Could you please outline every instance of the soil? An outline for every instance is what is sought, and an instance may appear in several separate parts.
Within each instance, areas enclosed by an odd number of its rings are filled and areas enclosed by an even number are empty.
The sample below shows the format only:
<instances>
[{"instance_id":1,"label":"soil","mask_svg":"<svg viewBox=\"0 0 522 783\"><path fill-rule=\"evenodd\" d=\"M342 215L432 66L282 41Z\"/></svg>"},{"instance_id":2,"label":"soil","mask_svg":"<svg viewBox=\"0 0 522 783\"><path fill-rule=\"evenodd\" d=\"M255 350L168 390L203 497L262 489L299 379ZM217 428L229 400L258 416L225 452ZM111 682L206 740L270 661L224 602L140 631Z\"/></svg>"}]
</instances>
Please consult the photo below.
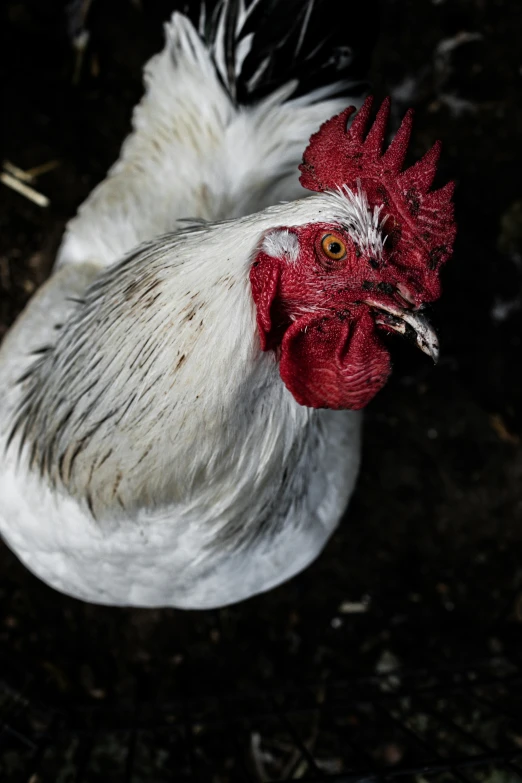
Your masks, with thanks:
<instances>
[{"instance_id":1,"label":"soil","mask_svg":"<svg viewBox=\"0 0 522 783\"><path fill-rule=\"evenodd\" d=\"M522 233L520 57L521 4L514 0L385 0L370 79L375 96L393 95L396 122L409 104L416 108L413 156L420 156L438 137L444 141L440 180L455 179L459 231L454 256L443 273L444 294L430 314L441 340L441 360L437 366L396 340L393 378L367 409L362 470L348 515L320 558L303 574L274 591L218 612L146 611L88 606L56 593L31 576L5 546L0 549L0 650L13 688L37 687L38 697L62 704L111 705L161 700L178 687L208 694L219 688L242 689L345 677L358 672L374 672L386 657L402 667L463 663L500 652L518 661L522 624ZM165 3L113 1L93 11L90 41L77 84L73 83L74 59L60 3L8 0L4 9L4 158L25 170L55 159L60 165L37 178L34 186L51 200L45 209L0 184L0 338L49 272L65 224L112 163L129 128L131 109L141 95L141 69L145 60L161 47ZM362 603L357 612L346 603Z\"/></svg>"}]
</instances>

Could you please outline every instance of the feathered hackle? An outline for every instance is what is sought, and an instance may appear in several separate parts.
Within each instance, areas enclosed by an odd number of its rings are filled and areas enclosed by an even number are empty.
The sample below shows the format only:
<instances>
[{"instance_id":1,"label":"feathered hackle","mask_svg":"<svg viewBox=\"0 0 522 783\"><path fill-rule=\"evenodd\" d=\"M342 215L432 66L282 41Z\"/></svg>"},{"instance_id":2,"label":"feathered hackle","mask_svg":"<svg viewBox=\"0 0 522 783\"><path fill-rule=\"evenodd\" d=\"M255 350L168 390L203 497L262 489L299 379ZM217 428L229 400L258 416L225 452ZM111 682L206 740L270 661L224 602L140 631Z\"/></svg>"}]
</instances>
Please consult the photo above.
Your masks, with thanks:
<instances>
[{"instance_id":1,"label":"feathered hackle","mask_svg":"<svg viewBox=\"0 0 522 783\"><path fill-rule=\"evenodd\" d=\"M383 215L387 216L385 228L389 248L393 253L393 263L410 267L423 276L422 284L434 299L438 295L438 268L451 254L456 231L453 215L452 196L455 183L449 182L439 190L429 191L435 175L441 146L439 141L415 164L402 171L411 134L413 110L407 112L394 138L383 154L382 150L389 116L390 100L385 98L370 129L366 132L373 100L369 96L347 131L347 123L356 108L351 107L324 123L318 132L312 136L301 163L301 185L312 191L336 190L347 186L355 190L359 183L367 195L371 207L383 205Z\"/></svg>"}]
</instances>

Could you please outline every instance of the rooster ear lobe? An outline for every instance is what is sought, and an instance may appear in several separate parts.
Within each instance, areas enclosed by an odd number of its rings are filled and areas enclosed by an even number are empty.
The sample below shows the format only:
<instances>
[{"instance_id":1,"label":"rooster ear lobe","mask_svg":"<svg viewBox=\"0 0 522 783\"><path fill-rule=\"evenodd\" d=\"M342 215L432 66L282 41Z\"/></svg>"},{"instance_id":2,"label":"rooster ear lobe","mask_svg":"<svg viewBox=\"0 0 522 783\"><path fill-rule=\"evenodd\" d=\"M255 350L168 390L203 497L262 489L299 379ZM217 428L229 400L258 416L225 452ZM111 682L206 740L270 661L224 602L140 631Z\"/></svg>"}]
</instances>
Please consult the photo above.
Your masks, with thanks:
<instances>
[{"instance_id":1,"label":"rooster ear lobe","mask_svg":"<svg viewBox=\"0 0 522 783\"><path fill-rule=\"evenodd\" d=\"M274 340L272 334L272 308L278 291L280 276L280 261L261 252L256 258L251 268L250 279L253 298L257 309L257 323L262 351L267 351L274 347Z\"/></svg>"}]
</instances>

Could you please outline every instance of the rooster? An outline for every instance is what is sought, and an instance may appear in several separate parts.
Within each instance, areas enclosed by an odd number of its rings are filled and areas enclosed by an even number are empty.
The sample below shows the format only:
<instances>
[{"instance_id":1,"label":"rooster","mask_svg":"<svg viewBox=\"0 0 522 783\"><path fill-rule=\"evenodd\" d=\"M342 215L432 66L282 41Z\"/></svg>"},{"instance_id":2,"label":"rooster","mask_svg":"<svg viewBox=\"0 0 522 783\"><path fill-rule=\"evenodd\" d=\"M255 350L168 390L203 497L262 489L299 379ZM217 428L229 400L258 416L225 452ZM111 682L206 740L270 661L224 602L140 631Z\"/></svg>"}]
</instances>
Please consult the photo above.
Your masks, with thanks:
<instances>
[{"instance_id":1,"label":"rooster","mask_svg":"<svg viewBox=\"0 0 522 783\"><path fill-rule=\"evenodd\" d=\"M340 56L333 66L328 45L316 48L326 69L310 89L295 79L275 86L270 53L253 69L257 32L250 28L263 0L219 3L210 23L203 15L199 31L188 17L176 12L166 26L166 48L145 66L146 91L118 161L68 224L51 279L38 291L6 337L0 355L0 528L5 541L32 572L61 592L98 604L203 608L223 606L267 590L295 575L317 557L339 522L353 490L359 463L360 413L385 383L391 368L385 334L402 333L435 360L438 339L421 310L440 295L439 270L451 253L454 236L452 184L430 191L439 152L438 144L412 167L402 170L413 118L409 111L388 148L383 151L389 107L386 100L371 123L371 102L346 98L350 88ZM300 31L310 24L308 2ZM250 62L250 80L239 77Z\"/></svg>"}]
</instances>

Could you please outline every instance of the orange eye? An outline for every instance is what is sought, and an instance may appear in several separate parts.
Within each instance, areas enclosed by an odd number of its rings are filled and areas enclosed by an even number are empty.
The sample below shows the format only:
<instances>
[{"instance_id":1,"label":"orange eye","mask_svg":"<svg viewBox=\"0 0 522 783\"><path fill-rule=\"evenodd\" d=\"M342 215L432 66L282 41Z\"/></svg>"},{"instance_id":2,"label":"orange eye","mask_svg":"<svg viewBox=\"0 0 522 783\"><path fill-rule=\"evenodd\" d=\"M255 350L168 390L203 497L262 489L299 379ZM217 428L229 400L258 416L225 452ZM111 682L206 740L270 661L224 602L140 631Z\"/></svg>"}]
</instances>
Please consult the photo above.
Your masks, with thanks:
<instances>
[{"instance_id":1,"label":"orange eye","mask_svg":"<svg viewBox=\"0 0 522 783\"><path fill-rule=\"evenodd\" d=\"M328 258L338 261L344 259L346 252L346 245L340 237L332 233L328 233L321 239L321 249Z\"/></svg>"}]
</instances>

